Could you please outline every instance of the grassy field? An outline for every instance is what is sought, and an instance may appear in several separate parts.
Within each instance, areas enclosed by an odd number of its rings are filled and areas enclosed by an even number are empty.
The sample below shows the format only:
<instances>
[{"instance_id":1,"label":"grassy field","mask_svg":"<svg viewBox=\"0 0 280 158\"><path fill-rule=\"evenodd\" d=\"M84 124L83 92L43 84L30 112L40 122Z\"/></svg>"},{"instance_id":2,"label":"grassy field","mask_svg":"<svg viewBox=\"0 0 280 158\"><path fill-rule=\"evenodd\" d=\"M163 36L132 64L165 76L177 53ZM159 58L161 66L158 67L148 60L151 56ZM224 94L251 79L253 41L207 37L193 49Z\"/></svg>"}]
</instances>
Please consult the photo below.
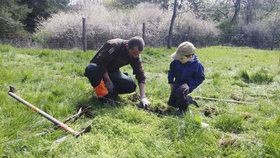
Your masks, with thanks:
<instances>
[{"instance_id":1,"label":"grassy field","mask_svg":"<svg viewBox=\"0 0 280 158\"><path fill-rule=\"evenodd\" d=\"M280 157L280 51L259 50L248 48L223 47L219 46L198 49L197 53L205 68L206 79L202 85L193 92L191 96L198 96L245 101L252 104L238 104L223 102L214 102L198 100L200 108L190 107L192 114L188 114L183 118L179 118L172 111L162 116L146 111L137 108L131 94L121 96L121 106L101 105L93 96L92 89L87 79L83 75L84 69L95 52L89 51L85 53L79 50L68 51L64 50L32 49L20 49L5 45L0 45L0 156L5 157L127 157L244 157ZM147 77L147 96L152 103L151 108L157 108L166 109L170 90L167 81L167 73L171 59L170 55L175 49L170 50L159 48L146 48L142 56ZM90 124L93 128L91 132L76 139L69 134L65 141L59 144L53 142L65 134L61 129L44 136L34 136L37 134L52 127L51 123L7 95L10 84L16 87L18 95L55 117L62 120L75 113L79 106L88 105L92 106L93 118L82 117L77 121L68 125L78 130ZM124 67L122 70L132 75L131 67ZM201 128L201 121L209 124L208 128Z\"/></svg>"}]
</instances>

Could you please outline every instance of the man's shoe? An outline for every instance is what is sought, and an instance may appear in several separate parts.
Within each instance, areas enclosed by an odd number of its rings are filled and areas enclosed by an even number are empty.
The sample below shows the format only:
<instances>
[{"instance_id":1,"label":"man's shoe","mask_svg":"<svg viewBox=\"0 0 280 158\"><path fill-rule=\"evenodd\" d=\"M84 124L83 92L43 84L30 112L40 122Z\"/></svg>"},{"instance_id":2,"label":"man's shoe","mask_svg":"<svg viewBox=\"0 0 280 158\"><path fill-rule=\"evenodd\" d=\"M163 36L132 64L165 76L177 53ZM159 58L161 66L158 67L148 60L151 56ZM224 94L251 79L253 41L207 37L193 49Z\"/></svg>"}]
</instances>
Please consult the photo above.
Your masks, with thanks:
<instances>
[{"instance_id":1,"label":"man's shoe","mask_svg":"<svg viewBox=\"0 0 280 158\"><path fill-rule=\"evenodd\" d=\"M98 101L99 101L103 104L115 105L120 104L120 103L121 102L117 101L119 97L118 95L113 95L109 93L107 95L102 97L98 97Z\"/></svg>"}]
</instances>

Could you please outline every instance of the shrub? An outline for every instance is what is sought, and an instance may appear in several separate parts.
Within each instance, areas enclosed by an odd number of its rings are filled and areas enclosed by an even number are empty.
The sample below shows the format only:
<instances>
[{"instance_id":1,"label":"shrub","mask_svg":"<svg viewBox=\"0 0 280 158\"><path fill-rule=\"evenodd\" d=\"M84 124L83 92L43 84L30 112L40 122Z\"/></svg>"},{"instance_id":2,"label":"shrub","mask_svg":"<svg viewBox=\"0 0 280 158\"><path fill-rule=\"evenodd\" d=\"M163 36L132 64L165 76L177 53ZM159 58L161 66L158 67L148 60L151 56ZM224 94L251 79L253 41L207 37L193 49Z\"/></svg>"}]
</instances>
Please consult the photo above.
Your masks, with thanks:
<instances>
[{"instance_id":1,"label":"shrub","mask_svg":"<svg viewBox=\"0 0 280 158\"><path fill-rule=\"evenodd\" d=\"M242 27L242 31L243 30L246 37L245 42L246 45L251 46L258 48L268 48L272 49L280 46L280 28L278 27L280 24L280 19L279 15L275 14L272 15L263 20L258 21L254 23L251 23Z\"/></svg>"},{"instance_id":2,"label":"shrub","mask_svg":"<svg viewBox=\"0 0 280 158\"><path fill-rule=\"evenodd\" d=\"M194 43L198 46L202 46L214 44L220 32L212 21L209 21L197 19L193 13L189 12L190 13L185 13L178 15L174 29L174 33L173 44L179 45L182 41L190 41Z\"/></svg>"},{"instance_id":3,"label":"shrub","mask_svg":"<svg viewBox=\"0 0 280 158\"><path fill-rule=\"evenodd\" d=\"M232 41L234 37L235 33L236 35L238 31L238 26L236 24L232 24L229 20L226 20L220 24L219 27L220 28L222 32L220 37L220 41L223 43L232 43Z\"/></svg>"},{"instance_id":4,"label":"shrub","mask_svg":"<svg viewBox=\"0 0 280 158\"><path fill-rule=\"evenodd\" d=\"M68 48L77 47L81 47L82 17L86 17L87 29L87 44L88 48L98 48L106 41L113 38L119 38L128 39L133 36L138 35L142 35L142 24L146 22L146 35L145 42L151 46L160 46L166 43L172 11L165 11L156 5L148 3L141 3L134 8L129 10L110 10L101 5L93 5L89 4L80 6L76 11L61 12L54 15L46 21L42 22L37 34L48 32L51 36L45 39L43 38L46 42L41 42L52 48L59 47ZM177 17L173 32L173 45L176 46L181 42L188 40L192 42L196 45L204 45L209 44L209 41L217 36L219 32L218 30L212 22L196 19L194 15L190 13L184 13Z\"/></svg>"}]
</instances>

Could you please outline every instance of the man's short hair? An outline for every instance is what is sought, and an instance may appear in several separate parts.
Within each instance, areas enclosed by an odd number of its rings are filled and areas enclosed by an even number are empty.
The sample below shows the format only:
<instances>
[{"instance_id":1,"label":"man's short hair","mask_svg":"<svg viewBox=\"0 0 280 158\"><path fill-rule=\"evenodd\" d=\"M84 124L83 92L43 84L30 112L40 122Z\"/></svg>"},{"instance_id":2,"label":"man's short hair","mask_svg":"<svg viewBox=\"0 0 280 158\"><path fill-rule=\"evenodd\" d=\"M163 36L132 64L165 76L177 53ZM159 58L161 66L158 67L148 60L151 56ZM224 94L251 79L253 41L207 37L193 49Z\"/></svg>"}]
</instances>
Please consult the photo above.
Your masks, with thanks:
<instances>
[{"instance_id":1,"label":"man's short hair","mask_svg":"<svg viewBox=\"0 0 280 158\"><path fill-rule=\"evenodd\" d=\"M138 51L142 51L145 45L143 38L139 36L134 36L136 37L133 37L128 41L128 45L129 49L132 49L136 47L140 50Z\"/></svg>"}]
</instances>

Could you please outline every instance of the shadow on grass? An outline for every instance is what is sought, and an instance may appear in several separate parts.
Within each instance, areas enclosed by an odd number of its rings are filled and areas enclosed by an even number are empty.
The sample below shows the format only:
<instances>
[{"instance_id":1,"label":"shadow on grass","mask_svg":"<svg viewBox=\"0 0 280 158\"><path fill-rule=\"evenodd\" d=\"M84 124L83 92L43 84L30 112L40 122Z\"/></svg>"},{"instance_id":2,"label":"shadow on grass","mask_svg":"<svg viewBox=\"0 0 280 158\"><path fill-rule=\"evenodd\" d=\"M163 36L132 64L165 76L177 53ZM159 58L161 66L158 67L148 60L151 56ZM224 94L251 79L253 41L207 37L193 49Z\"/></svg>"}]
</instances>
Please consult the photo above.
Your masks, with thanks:
<instances>
[{"instance_id":1,"label":"shadow on grass","mask_svg":"<svg viewBox=\"0 0 280 158\"><path fill-rule=\"evenodd\" d=\"M104 115L114 115L115 112L119 110L123 107L126 106L126 102L123 100L122 99L114 101L112 100L108 102L101 102L101 101L97 99L97 97L92 95L92 96L88 98L84 98L80 100L78 100L76 104L76 108L77 112L80 108L86 108L90 109L90 115L84 115L89 118L93 118L97 116Z\"/></svg>"},{"instance_id":2,"label":"shadow on grass","mask_svg":"<svg viewBox=\"0 0 280 158\"><path fill-rule=\"evenodd\" d=\"M142 110L148 112L146 113L151 113L159 117L168 116L176 116L176 108L170 106L164 107L155 107L151 105L149 108L145 109L139 108L139 100L134 98L135 99L131 99L130 97L127 99L122 98L118 99L115 103L111 103L109 102L103 103L98 100L96 96L92 96L89 98L84 98L80 100L78 100L76 104L76 108L77 112L81 107L90 107L91 111L93 114L92 118L99 115L114 115L115 112L126 106L131 106L139 110Z\"/></svg>"}]
</instances>

